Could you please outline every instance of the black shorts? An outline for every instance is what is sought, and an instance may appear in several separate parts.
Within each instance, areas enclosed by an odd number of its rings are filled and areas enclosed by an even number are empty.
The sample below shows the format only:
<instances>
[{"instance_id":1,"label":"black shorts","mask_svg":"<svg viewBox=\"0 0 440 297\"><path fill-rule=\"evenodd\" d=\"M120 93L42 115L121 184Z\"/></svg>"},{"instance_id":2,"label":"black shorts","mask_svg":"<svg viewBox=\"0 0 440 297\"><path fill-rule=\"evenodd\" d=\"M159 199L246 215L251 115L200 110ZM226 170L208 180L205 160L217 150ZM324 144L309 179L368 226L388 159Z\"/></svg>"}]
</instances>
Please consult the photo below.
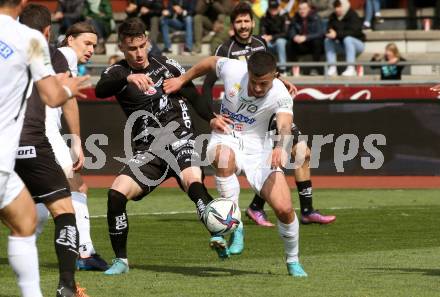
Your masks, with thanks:
<instances>
[{"instance_id":1,"label":"black shorts","mask_svg":"<svg viewBox=\"0 0 440 297\"><path fill-rule=\"evenodd\" d=\"M49 141L35 146L20 146L17 152L15 170L22 180L30 192L36 204L37 203L48 203L71 195L68 182L63 170L57 162Z\"/></svg>"},{"instance_id":2,"label":"black shorts","mask_svg":"<svg viewBox=\"0 0 440 297\"><path fill-rule=\"evenodd\" d=\"M199 164L200 156L195 147L195 135L189 115L181 116L179 111L174 113L171 119L178 123L178 127L174 132L167 135L159 135L158 138L163 139L167 139L166 145L159 146L162 150L157 150L154 145L150 143L150 149L141 149L134 152L133 156L121 170L118 175L125 175L129 176L142 188L143 192L140 196L133 200L140 200L151 192L164 181L171 177L175 177L181 187L180 173L185 169Z\"/></svg>"}]
</instances>

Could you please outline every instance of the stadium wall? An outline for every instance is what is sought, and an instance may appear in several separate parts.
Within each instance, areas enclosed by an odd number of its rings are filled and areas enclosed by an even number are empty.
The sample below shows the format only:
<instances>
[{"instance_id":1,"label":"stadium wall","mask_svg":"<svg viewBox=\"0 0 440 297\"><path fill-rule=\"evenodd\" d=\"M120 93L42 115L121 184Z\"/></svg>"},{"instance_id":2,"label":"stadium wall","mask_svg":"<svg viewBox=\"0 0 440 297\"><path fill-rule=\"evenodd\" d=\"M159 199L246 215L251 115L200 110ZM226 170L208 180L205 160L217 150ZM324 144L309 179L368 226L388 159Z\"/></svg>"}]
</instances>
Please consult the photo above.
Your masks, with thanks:
<instances>
[{"instance_id":1,"label":"stadium wall","mask_svg":"<svg viewBox=\"0 0 440 297\"><path fill-rule=\"evenodd\" d=\"M403 175L440 176L440 102L436 95L429 91L429 86L419 86L351 87L338 86L326 87L317 87L309 86L300 88L294 107L295 121L303 133L308 136L309 147L312 144L312 162L316 167L312 171L317 175L340 176L366 175L377 176ZM103 101L96 100L93 90L88 90L89 98L80 102L82 136L86 147L85 153L88 165L84 171L85 175L114 175L120 170L122 164L113 157L124 157L123 148L123 131L125 123L125 116L113 97ZM384 159L383 165L376 169L366 169L362 160L374 162L375 158L371 157L371 150L366 149L365 142L369 135L383 135L386 140L386 146L373 141L372 145L380 151ZM194 114L194 125L199 133L209 133L209 126ZM316 146L322 136L326 136L330 143L323 145L320 150ZM217 98L221 94L222 88L216 88L214 93ZM353 134L358 140L358 148L353 138ZM342 156L347 160L334 161ZM316 163L319 155L319 165Z\"/></svg>"}]
</instances>

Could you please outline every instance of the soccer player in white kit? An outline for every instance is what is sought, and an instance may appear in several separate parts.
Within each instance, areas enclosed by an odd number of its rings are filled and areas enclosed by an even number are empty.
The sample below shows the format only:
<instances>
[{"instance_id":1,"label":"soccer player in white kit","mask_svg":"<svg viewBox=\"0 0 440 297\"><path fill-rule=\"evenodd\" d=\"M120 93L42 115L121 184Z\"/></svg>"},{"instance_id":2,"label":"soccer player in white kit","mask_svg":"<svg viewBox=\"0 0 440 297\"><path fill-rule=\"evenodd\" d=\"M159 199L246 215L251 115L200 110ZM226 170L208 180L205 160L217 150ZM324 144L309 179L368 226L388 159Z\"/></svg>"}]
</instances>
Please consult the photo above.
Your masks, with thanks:
<instances>
[{"instance_id":1,"label":"soccer player in white kit","mask_svg":"<svg viewBox=\"0 0 440 297\"><path fill-rule=\"evenodd\" d=\"M18 147L26 106L26 100L29 96L34 81L43 101L47 104L54 107L59 106L75 95L81 95L79 86L86 78L77 79L69 78L65 75L56 78L51 64L47 43L42 34L19 23L17 19L27 1L23 0L0 0L0 54L0 196L0 217L4 223L10 230L11 234L8 238L8 254L9 262L16 274L22 297L38 297L42 296L39 283L38 256L35 241L36 213L34 204L28 191L23 183L14 170L16 152Z\"/></svg>"},{"instance_id":2,"label":"soccer player in white kit","mask_svg":"<svg viewBox=\"0 0 440 297\"><path fill-rule=\"evenodd\" d=\"M243 171L253 190L267 201L274 211L278 219L278 229L285 246L285 251L288 273L296 277L306 277L307 275L298 260L299 230L298 220L293 209L289 189L283 172L280 168L289 154L287 150L291 149L290 137L291 125L293 121L293 100L283 83L276 78L276 59L272 54L265 52L256 52L250 56L248 63L236 60L218 57L210 57L201 61L180 77L167 80L164 84L164 90L168 93L176 92L186 83L211 71L216 71L217 76L224 81L225 95L222 101L221 110L222 116L217 117L217 123L211 123L211 127L221 127L223 131L213 131L208 145L207 152L216 170L216 177L217 189L222 197L238 202L240 187L238 183L234 182L236 172ZM223 237L215 236L211 238L211 245L217 249L220 256L227 257L228 253L226 241ZM277 130L280 135L274 149L273 141L267 132L273 114L276 114Z\"/></svg>"},{"instance_id":3,"label":"soccer player in white kit","mask_svg":"<svg viewBox=\"0 0 440 297\"><path fill-rule=\"evenodd\" d=\"M65 173L68 179L71 190L72 203L75 211L75 216L79 234L79 257L77 263L78 270L98 270L105 271L108 267L107 263L97 253L94 248L90 233L90 218L87 203L87 186L82 179L78 171L82 168L84 161L84 156L81 145L79 115L78 102L74 99L67 102L61 107L53 108L46 106L46 135L51 145L57 161ZM83 64L87 63L94 53L94 48L97 43L97 34L94 28L91 24L84 22L78 22L67 29L65 39L62 43L62 47L58 48L67 60L72 77L78 76L78 64ZM61 126L61 116L63 113L72 138L72 151L74 156L77 160L73 161L71 151L60 132ZM43 204L38 204L39 225L36 229L40 232L48 216L48 212Z\"/></svg>"}]
</instances>

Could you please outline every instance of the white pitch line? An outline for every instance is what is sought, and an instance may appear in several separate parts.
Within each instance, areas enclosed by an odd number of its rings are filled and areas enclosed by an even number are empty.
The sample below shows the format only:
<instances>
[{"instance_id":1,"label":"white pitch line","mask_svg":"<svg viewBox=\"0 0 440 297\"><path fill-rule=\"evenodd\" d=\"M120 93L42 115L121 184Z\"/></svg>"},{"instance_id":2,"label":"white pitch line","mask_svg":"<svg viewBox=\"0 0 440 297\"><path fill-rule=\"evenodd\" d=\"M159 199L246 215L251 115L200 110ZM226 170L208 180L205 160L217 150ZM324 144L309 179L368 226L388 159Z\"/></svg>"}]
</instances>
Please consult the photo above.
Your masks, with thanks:
<instances>
[{"instance_id":1,"label":"white pitch line","mask_svg":"<svg viewBox=\"0 0 440 297\"><path fill-rule=\"evenodd\" d=\"M196 211L171 211L167 212L150 212L138 213L128 214L131 216L137 216L156 215L172 215L185 214L189 214L196 213ZM350 209L354 209L351 207L335 207L333 208L326 208L329 210L335 210ZM89 217L92 218L105 218L108 216L106 215L93 215ZM246 211L246 209L241 209L242 212Z\"/></svg>"},{"instance_id":2,"label":"white pitch line","mask_svg":"<svg viewBox=\"0 0 440 297\"><path fill-rule=\"evenodd\" d=\"M141 216L156 215L160 216L161 215L168 215L189 214L194 214L197 212L195 211L171 211L167 212L155 212L133 213L128 215L131 216ZM326 210L344 210L365 209L377 209L383 207L381 206L370 206L368 207L355 208L353 207L337 207L325 208L321 208L319 209ZM93 215L89 217L93 219L98 218L106 218L107 216L106 214L102 214L100 215ZM411 207L411 209L415 210L419 210L428 208L429 206L425 207ZM242 212L246 211L246 209L241 209Z\"/></svg>"}]
</instances>

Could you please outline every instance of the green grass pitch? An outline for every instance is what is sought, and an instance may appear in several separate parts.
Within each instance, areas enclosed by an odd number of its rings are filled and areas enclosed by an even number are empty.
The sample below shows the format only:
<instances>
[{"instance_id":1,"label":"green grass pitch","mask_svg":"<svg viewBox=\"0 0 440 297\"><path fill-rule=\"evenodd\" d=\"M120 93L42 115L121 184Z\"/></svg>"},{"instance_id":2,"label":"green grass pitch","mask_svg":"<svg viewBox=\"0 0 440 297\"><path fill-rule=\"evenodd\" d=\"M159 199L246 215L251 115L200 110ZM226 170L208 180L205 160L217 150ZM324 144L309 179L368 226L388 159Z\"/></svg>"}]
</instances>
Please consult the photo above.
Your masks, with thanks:
<instances>
[{"instance_id":1,"label":"green grass pitch","mask_svg":"<svg viewBox=\"0 0 440 297\"><path fill-rule=\"evenodd\" d=\"M131 271L127 275L108 277L99 272L77 272L77 279L91 297L174 296L302 296L392 296L440 296L440 190L314 190L315 206L327 213L337 214L336 224L326 226L311 225L300 227L301 240L300 245L301 261L309 275L308 279L295 279L288 276L283 258L283 246L275 228L267 229L255 226L245 217L246 246L244 254L220 262L215 253L208 248L208 235L196 217L192 203L179 189L158 189L149 197L139 202L129 202L129 215L130 229L128 249ZM92 189L89 194L89 206L92 217L92 236L96 249L106 260L111 261L113 255L107 233L106 212L106 190ZM41 281L45 296L54 296L57 283L57 267L53 244L53 224L51 220L39 240L39 249ZM0 227L0 297L19 296L12 271L7 263L6 245L7 229ZM240 204L242 208L246 207L252 196L251 191L243 190ZM297 194L293 190L294 204L298 205ZM273 212L269 211L270 219L275 220Z\"/></svg>"}]
</instances>

